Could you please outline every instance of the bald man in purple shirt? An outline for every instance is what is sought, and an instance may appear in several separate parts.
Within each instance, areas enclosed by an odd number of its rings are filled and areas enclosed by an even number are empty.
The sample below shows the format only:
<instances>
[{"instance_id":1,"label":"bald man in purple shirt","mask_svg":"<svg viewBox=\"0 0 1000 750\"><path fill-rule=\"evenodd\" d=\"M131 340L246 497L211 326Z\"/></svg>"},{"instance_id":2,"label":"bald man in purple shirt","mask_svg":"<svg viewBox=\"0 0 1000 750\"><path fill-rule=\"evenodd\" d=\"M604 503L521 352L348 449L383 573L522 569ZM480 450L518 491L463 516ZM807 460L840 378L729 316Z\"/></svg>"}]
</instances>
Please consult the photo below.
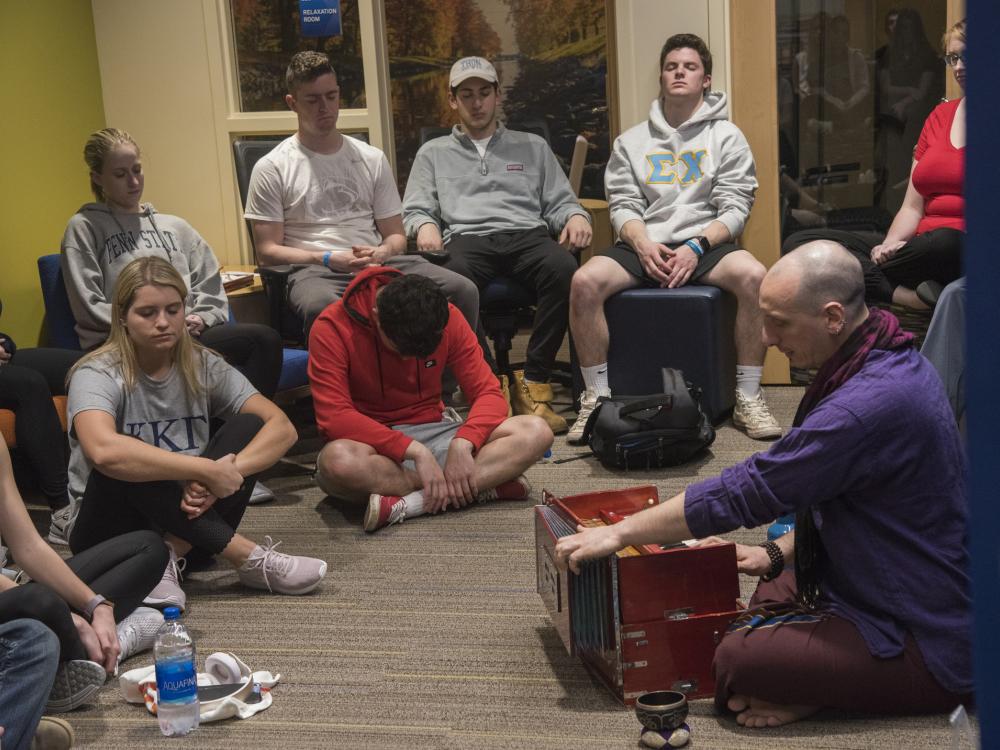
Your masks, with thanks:
<instances>
[{"instance_id":1,"label":"bald man in purple shirt","mask_svg":"<svg viewBox=\"0 0 1000 750\"><path fill-rule=\"evenodd\" d=\"M801 404L792 430L769 448L653 508L615 525L586 530L558 541L557 557L575 571L583 559L605 556L625 546L677 541L763 525L782 515L796 512L796 531L758 547L736 545L740 572L763 576L746 615L732 624L715 652L716 706L735 713L739 725L768 728L798 720L824 707L879 713L943 713L972 698L971 617L964 454L940 378L889 313L865 307L861 266L840 244L819 241L800 247L774 264L760 287L764 341L787 355L793 366L819 369Z\"/></svg>"}]
</instances>

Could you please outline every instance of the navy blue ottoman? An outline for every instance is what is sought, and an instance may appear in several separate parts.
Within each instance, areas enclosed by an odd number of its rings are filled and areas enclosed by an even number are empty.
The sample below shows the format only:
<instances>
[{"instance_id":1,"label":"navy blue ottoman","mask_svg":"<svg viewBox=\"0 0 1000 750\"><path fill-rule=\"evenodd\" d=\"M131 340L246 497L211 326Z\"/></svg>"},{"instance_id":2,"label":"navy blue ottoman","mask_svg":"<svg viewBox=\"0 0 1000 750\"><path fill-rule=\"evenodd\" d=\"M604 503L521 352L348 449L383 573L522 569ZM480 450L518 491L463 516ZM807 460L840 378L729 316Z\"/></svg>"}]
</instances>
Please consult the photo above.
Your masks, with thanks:
<instances>
[{"instance_id":1,"label":"navy blue ottoman","mask_svg":"<svg viewBox=\"0 0 1000 750\"><path fill-rule=\"evenodd\" d=\"M677 289L638 288L624 291L608 299L604 306L611 338L608 358L610 386L614 395L641 395L662 392L661 368L670 367L682 370L687 380L702 389L702 409L713 422L721 421L734 407L736 356L734 338L736 297L710 286L687 286Z\"/></svg>"}]
</instances>

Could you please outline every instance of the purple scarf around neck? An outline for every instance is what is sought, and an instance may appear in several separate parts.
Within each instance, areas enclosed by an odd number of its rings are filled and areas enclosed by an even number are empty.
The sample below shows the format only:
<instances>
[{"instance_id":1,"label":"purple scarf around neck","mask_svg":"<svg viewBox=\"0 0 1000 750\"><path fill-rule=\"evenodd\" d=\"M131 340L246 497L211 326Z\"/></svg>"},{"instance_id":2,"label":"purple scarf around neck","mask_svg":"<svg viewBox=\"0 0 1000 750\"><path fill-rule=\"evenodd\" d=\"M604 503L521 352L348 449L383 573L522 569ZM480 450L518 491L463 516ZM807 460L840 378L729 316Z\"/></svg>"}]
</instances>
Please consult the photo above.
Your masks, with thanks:
<instances>
[{"instance_id":1,"label":"purple scarf around neck","mask_svg":"<svg viewBox=\"0 0 1000 750\"><path fill-rule=\"evenodd\" d=\"M820 368L800 403L793 422L794 427L800 426L808 415L819 403L859 372L871 351L876 349L889 351L913 347L914 336L902 330L896 317L888 312L873 307L869 312L869 317L855 329L841 346ZM800 600L811 609L818 601L821 563L824 553L811 508L807 508L796 513L795 562L796 581Z\"/></svg>"}]
</instances>

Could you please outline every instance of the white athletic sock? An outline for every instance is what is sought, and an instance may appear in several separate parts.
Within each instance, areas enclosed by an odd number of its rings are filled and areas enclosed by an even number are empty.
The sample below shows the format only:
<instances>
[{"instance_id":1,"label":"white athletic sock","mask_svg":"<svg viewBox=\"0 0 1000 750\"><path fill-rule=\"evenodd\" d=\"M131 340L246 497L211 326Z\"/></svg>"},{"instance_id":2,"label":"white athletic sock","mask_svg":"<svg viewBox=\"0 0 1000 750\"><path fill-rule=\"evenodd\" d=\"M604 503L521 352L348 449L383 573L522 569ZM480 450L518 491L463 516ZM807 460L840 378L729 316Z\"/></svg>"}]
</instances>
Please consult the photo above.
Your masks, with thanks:
<instances>
[{"instance_id":1,"label":"white athletic sock","mask_svg":"<svg viewBox=\"0 0 1000 750\"><path fill-rule=\"evenodd\" d=\"M594 392L599 396L610 396L611 392L608 380L608 364L606 362L590 367L581 367L581 372L584 382L586 388Z\"/></svg>"},{"instance_id":2,"label":"white athletic sock","mask_svg":"<svg viewBox=\"0 0 1000 750\"><path fill-rule=\"evenodd\" d=\"M408 519L423 515L425 511L424 506L424 499L421 490L417 490L406 495L402 498L404 502L405 512L405 517Z\"/></svg>"},{"instance_id":3,"label":"white athletic sock","mask_svg":"<svg viewBox=\"0 0 1000 750\"><path fill-rule=\"evenodd\" d=\"M763 366L737 365L736 374L736 378L737 390L741 392L746 398L755 398L760 391L760 383L763 371Z\"/></svg>"}]
</instances>

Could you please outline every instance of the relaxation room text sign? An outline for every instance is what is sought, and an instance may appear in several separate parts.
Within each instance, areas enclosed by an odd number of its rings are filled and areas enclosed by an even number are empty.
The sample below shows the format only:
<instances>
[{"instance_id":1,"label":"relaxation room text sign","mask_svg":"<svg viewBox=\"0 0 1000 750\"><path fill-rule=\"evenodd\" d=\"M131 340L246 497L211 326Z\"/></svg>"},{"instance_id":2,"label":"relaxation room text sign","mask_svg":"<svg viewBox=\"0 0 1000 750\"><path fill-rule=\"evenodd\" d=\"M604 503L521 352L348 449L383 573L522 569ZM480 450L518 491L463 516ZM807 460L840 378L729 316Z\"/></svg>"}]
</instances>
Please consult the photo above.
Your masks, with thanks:
<instances>
[{"instance_id":1,"label":"relaxation room text sign","mask_svg":"<svg viewBox=\"0 0 1000 750\"><path fill-rule=\"evenodd\" d=\"M308 37L323 37L338 36L342 34L341 22L340 0L299 0L302 35Z\"/></svg>"}]
</instances>

